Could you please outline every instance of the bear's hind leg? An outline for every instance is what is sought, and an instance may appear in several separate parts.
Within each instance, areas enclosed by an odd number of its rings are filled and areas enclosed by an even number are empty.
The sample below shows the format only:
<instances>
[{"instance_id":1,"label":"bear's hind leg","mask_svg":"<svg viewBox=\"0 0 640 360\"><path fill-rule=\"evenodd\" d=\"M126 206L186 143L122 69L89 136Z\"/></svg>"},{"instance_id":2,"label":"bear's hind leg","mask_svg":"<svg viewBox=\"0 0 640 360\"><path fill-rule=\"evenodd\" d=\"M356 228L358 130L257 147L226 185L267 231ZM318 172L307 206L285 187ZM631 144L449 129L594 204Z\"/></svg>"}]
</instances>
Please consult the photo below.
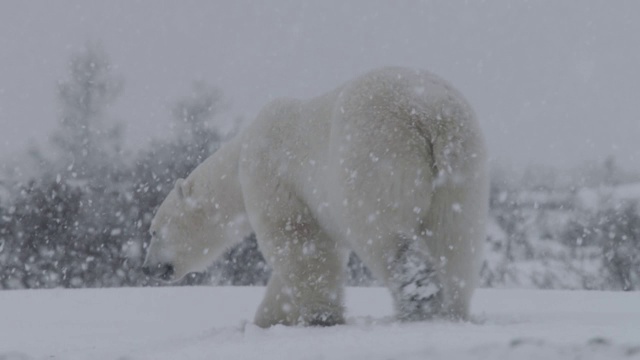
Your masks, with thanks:
<instances>
[{"instance_id":1,"label":"bear's hind leg","mask_svg":"<svg viewBox=\"0 0 640 360\"><path fill-rule=\"evenodd\" d=\"M404 321L418 321L432 318L442 312L444 291L433 260L426 251L415 246L415 242L402 238L399 241L401 245L394 257L392 258L388 267L389 271L388 285L394 300L398 319Z\"/></svg>"},{"instance_id":2,"label":"bear's hind leg","mask_svg":"<svg viewBox=\"0 0 640 360\"><path fill-rule=\"evenodd\" d=\"M397 318L402 321L418 321L430 319L444 315L446 311L448 295L446 285L443 281L444 264L435 260L427 247L424 239L416 235L408 236L403 233L391 233L374 229L369 234L366 230L372 230L372 226L362 232L362 236L350 238L349 244L366 266L372 271L373 275L387 287L391 293ZM390 235L383 236L384 232Z\"/></svg>"}]
</instances>

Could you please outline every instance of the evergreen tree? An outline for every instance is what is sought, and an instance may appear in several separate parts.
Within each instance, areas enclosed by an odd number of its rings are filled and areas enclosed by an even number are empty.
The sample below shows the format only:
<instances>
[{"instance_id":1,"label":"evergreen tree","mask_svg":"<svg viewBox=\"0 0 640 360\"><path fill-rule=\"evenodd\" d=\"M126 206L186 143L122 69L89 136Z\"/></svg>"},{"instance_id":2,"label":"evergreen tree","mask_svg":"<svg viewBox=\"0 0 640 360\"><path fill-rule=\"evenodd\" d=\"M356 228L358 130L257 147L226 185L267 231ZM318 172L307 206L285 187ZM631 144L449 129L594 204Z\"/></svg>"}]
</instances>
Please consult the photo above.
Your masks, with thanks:
<instances>
[{"instance_id":1,"label":"evergreen tree","mask_svg":"<svg viewBox=\"0 0 640 360\"><path fill-rule=\"evenodd\" d=\"M52 142L55 146L60 157L59 175L66 179L82 179L94 182L107 182L112 176L112 167L119 162L123 139L123 129L121 124L108 124L107 111L120 94L123 88L121 79L113 74L113 68L105 51L98 45L88 44L82 51L72 56L69 66L69 79L59 83L57 95L60 108L59 125L52 138Z\"/></svg>"},{"instance_id":2,"label":"evergreen tree","mask_svg":"<svg viewBox=\"0 0 640 360\"><path fill-rule=\"evenodd\" d=\"M107 55L98 45L88 45L70 58L68 78L58 84L59 127L51 138L55 157L45 156L41 150L34 148L30 150L31 157L42 166L43 171L25 184L19 184L14 192L10 214L6 214L1 232L11 234L6 237L10 253L3 264L2 279L5 287L103 286L106 278L113 279L118 276L124 239L122 228L128 220L119 208L124 208L120 202L130 199L126 194L125 167L121 158L122 126L108 124L107 110L121 92L122 82L114 75ZM110 281L109 285L119 285L121 281Z\"/></svg>"}]
</instances>

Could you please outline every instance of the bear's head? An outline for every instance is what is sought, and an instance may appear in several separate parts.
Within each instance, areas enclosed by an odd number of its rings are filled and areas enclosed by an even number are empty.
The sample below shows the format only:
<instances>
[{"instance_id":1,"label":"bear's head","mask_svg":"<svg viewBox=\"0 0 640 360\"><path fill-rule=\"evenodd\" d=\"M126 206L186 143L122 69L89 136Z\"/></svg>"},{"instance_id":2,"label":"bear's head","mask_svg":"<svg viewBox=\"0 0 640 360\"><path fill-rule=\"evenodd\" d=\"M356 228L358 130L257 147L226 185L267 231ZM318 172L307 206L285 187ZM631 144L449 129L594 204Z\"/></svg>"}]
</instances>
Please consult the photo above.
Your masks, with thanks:
<instances>
[{"instance_id":1,"label":"bear's head","mask_svg":"<svg viewBox=\"0 0 640 360\"><path fill-rule=\"evenodd\" d=\"M150 232L152 237L142 269L146 275L166 281L177 281L189 273L204 270L214 259L214 237L211 221L212 215L209 208L203 205L193 193L193 181L189 180L178 179L174 187L158 209L150 227Z\"/></svg>"}]
</instances>

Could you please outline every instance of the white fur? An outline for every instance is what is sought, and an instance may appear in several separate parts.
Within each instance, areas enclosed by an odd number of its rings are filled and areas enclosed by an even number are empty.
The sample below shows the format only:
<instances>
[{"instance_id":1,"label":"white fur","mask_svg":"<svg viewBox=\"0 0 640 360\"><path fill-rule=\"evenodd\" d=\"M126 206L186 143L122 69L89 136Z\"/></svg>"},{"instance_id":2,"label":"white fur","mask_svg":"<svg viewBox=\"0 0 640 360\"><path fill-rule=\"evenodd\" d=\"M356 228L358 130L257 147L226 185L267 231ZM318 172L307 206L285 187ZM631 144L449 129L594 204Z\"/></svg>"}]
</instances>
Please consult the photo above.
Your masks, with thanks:
<instances>
[{"instance_id":1,"label":"white fur","mask_svg":"<svg viewBox=\"0 0 640 360\"><path fill-rule=\"evenodd\" d=\"M152 232L157 232L149 251L146 266L168 263L175 268L175 278L204 268L227 248L252 230L256 232L261 251L274 271L265 297L256 314L255 322L262 327L277 324L331 324L343 322L343 281L348 251L353 250L393 294L399 319L418 320L436 316L467 317L470 299L478 279L488 195L485 148L474 114L462 96L443 80L427 72L398 68L385 68L367 73L324 95L305 101L290 99L276 100L265 107L249 127L200 166L169 195L158 211L152 225Z\"/></svg>"}]
</instances>

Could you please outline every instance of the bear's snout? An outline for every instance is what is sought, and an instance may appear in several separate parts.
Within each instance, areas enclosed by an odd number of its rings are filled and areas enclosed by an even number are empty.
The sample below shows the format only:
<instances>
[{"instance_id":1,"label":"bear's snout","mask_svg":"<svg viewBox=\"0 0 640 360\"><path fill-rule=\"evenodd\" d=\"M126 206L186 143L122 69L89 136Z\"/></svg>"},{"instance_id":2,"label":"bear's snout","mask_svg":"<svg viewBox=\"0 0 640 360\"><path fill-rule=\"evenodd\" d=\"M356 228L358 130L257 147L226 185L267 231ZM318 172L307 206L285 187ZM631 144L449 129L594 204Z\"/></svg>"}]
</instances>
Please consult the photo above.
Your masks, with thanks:
<instances>
[{"instance_id":1,"label":"bear's snout","mask_svg":"<svg viewBox=\"0 0 640 360\"><path fill-rule=\"evenodd\" d=\"M145 264L142 268L143 273L147 276L165 281L170 281L173 279L175 272L174 265L167 263L160 263L156 265L149 265Z\"/></svg>"}]
</instances>

